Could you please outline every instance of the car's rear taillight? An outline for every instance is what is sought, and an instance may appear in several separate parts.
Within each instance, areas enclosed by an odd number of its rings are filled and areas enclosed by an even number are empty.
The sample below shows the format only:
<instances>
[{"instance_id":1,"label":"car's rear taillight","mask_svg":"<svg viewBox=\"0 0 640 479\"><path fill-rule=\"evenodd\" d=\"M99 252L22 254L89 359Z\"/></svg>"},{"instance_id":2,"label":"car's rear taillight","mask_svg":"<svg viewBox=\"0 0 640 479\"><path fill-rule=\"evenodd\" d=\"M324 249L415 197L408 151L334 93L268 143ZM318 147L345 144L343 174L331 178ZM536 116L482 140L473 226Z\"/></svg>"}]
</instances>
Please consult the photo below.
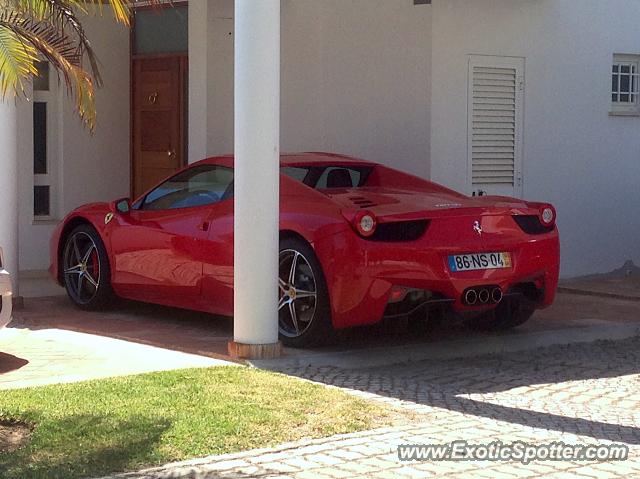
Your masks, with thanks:
<instances>
[{"instance_id":1,"label":"car's rear taillight","mask_svg":"<svg viewBox=\"0 0 640 479\"><path fill-rule=\"evenodd\" d=\"M377 224L377 220L375 215L371 211L363 210L358 212L355 216L353 221L353 225L355 229L360 235L364 237L368 237L372 236L375 232Z\"/></svg>"},{"instance_id":2,"label":"car's rear taillight","mask_svg":"<svg viewBox=\"0 0 640 479\"><path fill-rule=\"evenodd\" d=\"M547 204L541 206L539 210L539 218L542 225L546 227L551 227L555 224L556 218L556 213L555 208L551 205Z\"/></svg>"}]
</instances>

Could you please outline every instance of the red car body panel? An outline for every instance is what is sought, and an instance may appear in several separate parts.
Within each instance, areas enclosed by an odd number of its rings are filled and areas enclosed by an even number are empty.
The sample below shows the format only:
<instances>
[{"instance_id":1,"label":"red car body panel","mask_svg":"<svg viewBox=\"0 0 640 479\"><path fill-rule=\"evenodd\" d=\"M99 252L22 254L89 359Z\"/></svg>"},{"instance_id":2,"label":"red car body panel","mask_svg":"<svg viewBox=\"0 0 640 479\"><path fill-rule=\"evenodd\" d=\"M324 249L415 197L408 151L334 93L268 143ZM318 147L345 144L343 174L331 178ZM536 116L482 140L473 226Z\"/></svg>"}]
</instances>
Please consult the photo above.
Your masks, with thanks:
<instances>
[{"instance_id":1,"label":"red car body panel","mask_svg":"<svg viewBox=\"0 0 640 479\"><path fill-rule=\"evenodd\" d=\"M559 275L559 244L557 227L541 234L527 234L513 219L514 215L539 215L539 204L506 197L468 197L431 182L374 163L326 153L305 153L282 156L282 166L332 165L374 167L364 187L317 190L281 174L280 227L282 234L294 234L306 240L313 248L321 264L328 288L334 328L339 328L374 323L382 318L393 286L432 291L451 301L452 308L459 312L486 310L491 306L465 306L460 298L467 287L490 284L499 286L505 292L518 283L532 283L544 294L536 307L543 308L553 303ZM56 229L51 239L51 275L62 283L59 265L64 237L78 222L88 222L98 231L106 247L110 263L112 288L116 294L126 298L225 315L233 314L233 202L232 198L211 205L158 211L131 210L128 214L118 214L112 205L104 203L86 205L71 212ZM412 241L372 241L358 235L350 222L364 206L376 216L379 224L421 220L428 221L425 234ZM447 264L450 254L510 252L512 260L511 268L452 272ZM214 164L233 167L233 157L225 156L204 160L196 164ZM472 226L476 220L483 231L479 235Z\"/></svg>"}]
</instances>

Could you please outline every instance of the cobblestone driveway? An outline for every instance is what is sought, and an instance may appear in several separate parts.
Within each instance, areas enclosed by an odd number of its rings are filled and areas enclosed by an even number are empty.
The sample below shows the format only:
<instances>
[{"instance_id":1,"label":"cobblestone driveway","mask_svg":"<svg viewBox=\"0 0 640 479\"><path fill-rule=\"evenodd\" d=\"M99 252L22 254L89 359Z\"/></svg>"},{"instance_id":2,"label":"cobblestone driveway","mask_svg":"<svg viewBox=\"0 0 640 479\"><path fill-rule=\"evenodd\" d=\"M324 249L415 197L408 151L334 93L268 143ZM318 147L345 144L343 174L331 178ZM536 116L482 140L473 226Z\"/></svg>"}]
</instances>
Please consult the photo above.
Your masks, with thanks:
<instances>
[{"instance_id":1,"label":"cobblestone driveway","mask_svg":"<svg viewBox=\"0 0 640 479\"><path fill-rule=\"evenodd\" d=\"M526 352L444 361L419 362L408 365L383 368L350 370L312 367L286 370L281 372L350 390L354 394L385 402L411 412L409 424L378 430L286 445L277 448L202 459L118 477L140 478L179 477L232 478L256 477L323 478L358 477L381 478L424 477L469 477L492 478L533 477L640 478L640 340L635 339L560 346ZM526 465L516 462L399 462L397 455L397 445L445 443L463 439L471 443L489 443L497 440L507 443L519 440L538 444L559 441L569 444L614 442L627 444L631 449L627 461L595 463L575 462L536 462Z\"/></svg>"}]
</instances>

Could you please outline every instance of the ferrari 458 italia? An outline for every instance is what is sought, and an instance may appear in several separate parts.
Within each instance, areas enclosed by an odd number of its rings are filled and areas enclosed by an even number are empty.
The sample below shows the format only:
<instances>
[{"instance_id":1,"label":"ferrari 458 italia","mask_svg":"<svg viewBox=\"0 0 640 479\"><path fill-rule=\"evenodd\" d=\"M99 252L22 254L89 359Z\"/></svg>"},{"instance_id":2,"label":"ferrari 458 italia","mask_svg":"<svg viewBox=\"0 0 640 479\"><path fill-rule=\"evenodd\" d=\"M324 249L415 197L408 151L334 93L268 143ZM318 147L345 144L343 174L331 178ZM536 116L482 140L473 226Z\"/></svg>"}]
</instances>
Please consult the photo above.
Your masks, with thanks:
<instances>
[{"instance_id":1,"label":"ferrari 458 italia","mask_svg":"<svg viewBox=\"0 0 640 479\"><path fill-rule=\"evenodd\" d=\"M279 284L279 333L286 345L305 346L324 341L337 329L375 323L386 317L423 317L435 311L445 311L483 328L510 328L525 322L536 309L547 307L554 301L559 271L559 241L553 205L497 196L468 197L439 185L379 164L330 153L300 153L281 156ZM233 315L233 157L223 156L203 160L179 171L131 203L128 199L82 206L69 214L56 229L51 240L51 275L64 286L73 303L87 309L104 306L114 296L225 315Z\"/></svg>"}]
</instances>

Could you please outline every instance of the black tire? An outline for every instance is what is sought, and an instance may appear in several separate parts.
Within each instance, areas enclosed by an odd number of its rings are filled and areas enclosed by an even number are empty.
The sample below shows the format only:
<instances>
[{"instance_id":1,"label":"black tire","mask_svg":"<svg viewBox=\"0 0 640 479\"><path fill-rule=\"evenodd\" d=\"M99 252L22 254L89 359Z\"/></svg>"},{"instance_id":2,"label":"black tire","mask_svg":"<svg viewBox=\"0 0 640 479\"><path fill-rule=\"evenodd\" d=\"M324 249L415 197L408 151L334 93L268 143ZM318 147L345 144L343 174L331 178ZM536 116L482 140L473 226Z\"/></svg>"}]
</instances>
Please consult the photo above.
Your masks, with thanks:
<instances>
[{"instance_id":1,"label":"black tire","mask_svg":"<svg viewBox=\"0 0 640 479\"><path fill-rule=\"evenodd\" d=\"M105 246L96 230L88 224L82 224L73 229L66 237L61 256L61 270L63 281L67 294L77 307L87 310L93 310L105 307L113 298L113 293L110 282L111 273L108 257Z\"/></svg>"},{"instance_id":2,"label":"black tire","mask_svg":"<svg viewBox=\"0 0 640 479\"><path fill-rule=\"evenodd\" d=\"M535 306L530 301L519 299L505 299L493 310L482 314L467 321L467 323L472 329L486 331L492 331L507 330L518 326L524 323L531 318L535 311Z\"/></svg>"},{"instance_id":3,"label":"black tire","mask_svg":"<svg viewBox=\"0 0 640 479\"><path fill-rule=\"evenodd\" d=\"M303 347L316 346L330 342L334 337L334 331L331 322L331 313L328 293L325 278L320 264L311 246L302 240L290 237L280 240L279 269L279 294L278 315L279 337L286 346L295 347ZM293 281L290 281L292 268L294 268Z\"/></svg>"}]
</instances>

